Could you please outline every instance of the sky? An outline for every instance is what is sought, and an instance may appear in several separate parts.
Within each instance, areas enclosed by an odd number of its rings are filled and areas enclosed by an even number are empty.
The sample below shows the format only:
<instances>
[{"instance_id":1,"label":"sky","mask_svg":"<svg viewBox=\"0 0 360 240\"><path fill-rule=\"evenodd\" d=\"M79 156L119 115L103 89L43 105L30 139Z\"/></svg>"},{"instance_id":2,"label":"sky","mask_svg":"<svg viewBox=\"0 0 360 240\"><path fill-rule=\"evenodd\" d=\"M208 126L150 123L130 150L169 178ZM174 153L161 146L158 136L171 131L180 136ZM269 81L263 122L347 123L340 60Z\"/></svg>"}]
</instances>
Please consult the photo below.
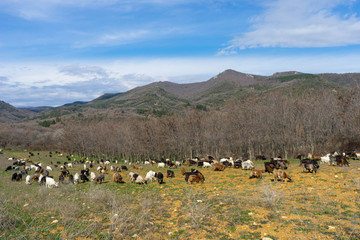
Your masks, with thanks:
<instances>
[{"instance_id":1,"label":"sky","mask_svg":"<svg viewBox=\"0 0 360 240\"><path fill-rule=\"evenodd\" d=\"M171 81L177 83L185 83L205 81L227 69L253 74L268 75L283 71L297 71L311 73L333 73L360 72L360 0L198 0L0 0L0 99L17 107L38 106L58 106L76 101L88 101L107 93L122 92L157 81Z\"/></svg>"}]
</instances>

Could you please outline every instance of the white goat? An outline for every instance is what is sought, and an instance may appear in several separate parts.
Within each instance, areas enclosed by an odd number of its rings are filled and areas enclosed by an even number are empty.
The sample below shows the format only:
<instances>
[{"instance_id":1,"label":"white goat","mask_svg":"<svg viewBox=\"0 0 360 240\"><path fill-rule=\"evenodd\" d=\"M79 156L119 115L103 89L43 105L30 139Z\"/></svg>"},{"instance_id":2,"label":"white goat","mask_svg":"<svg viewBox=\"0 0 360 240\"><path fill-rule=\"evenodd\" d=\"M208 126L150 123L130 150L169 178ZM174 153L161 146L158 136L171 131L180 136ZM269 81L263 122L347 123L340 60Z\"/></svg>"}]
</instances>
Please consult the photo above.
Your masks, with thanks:
<instances>
[{"instance_id":1,"label":"white goat","mask_svg":"<svg viewBox=\"0 0 360 240\"><path fill-rule=\"evenodd\" d=\"M94 181L95 177L96 179L96 175L93 171L92 173L91 171L90 176L91 181Z\"/></svg>"},{"instance_id":2,"label":"white goat","mask_svg":"<svg viewBox=\"0 0 360 240\"><path fill-rule=\"evenodd\" d=\"M140 175L138 175L135 181L135 183L140 184L145 184L148 182Z\"/></svg>"},{"instance_id":3,"label":"white goat","mask_svg":"<svg viewBox=\"0 0 360 240\"><path fill-rule=\"evenodd\" d=\"M165 163L161 163L163 162L159 163L158 164L157 168L164 168L165 167Z\"/></svg>"},{"instance_id":4,"label":"white goat","mask_svg":"<svg viewBox=\"0 0 360 240\"><path fill-rule=\"evenodd\" d=\"M212 165L208 162L203 162L203 168L210 168L211 166Z\"/></svg>"},{"instance_id":5,"label":"white goat","mask_svg":"<svg viewBox=\"0 0 360 240\"><path fill-rule=\"evenodd\" d=\"M30 182L31 176L29 175L28 174L25 180L25 183L29 185L32 184Z\"/></svg>"},{"instance_id":6,"label":"white goat","mask_svg":"<svg viewBox=\"0 0 360 240\"><path fill-rule=\"evenodd\" d=\"M330 164L331 159L330 161L331 154L329 153L330 154L326 154L326 155L321 157L321 163L323 164L327 163Z\"/></svg>"},{"instance_id":7,"label":"white goat","mask_svg":"<svg viewBox=\"0 0 360 240\"><path fill-rule=\"evenodd\" d=\"M151 170L146 174L145 180L148 181L153 181L155 177L156 174L157 173Z\"/></svg>"},{"instance_id":8,"label":"white goat","mask_svg":"<svg viewBox=\"0 0 360 240\"><path fill-rule=\"evenodd\" d=\"M52 179L54 178L46 177L46 187L49 188L58 187L58 183L54 181L56 180Z\"/></svg>"},{"instance_id":9,"label":"white goat","mask_svg":"<svg viewBox=\"0 0 360 240\"><path fill-rule=\"evenodd\" d=\"M47 165L46 170L51 171L53 171L51 167L49 165L48 167Z\"/></svg>"},{"instance_id":10,"label":"white goat","mask_svg":"<svg viewBox=\"0 0 360 240\"><path fill-rule=\"evenodd\" d=\"M242 169L254 169L254 165L252 161L250 160L245 160L247 161L243 161L242 164Z\"/></svg>"},{"instance_id":11,"label":"white goat","mask_svg":"<svg viewBox=\"0 0 360 240\"><path fill-rule=\"evenodd\" d=\"M78 173L77 172L74 176L74 183L77 184L79 183L80 177Z\"/></svg>"}]
</instances>

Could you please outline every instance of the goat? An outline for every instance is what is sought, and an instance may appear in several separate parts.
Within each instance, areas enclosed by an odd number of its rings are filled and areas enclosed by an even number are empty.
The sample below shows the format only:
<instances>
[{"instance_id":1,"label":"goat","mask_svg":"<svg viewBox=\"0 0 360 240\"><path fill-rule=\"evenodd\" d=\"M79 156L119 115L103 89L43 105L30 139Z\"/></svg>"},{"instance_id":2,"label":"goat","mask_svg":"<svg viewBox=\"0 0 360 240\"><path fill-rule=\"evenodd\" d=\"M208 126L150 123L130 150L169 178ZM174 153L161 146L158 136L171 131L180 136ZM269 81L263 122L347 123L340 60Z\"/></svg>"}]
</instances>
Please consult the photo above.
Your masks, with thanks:
<instances>
[{"instance_id":1,"label":"goat","mask_svg":"<svg viewBox=\"0 0 360 240\"><path fill-rule=\"evenodd\" d=\"M56 180L52 179L54 178L46 177L45 180L46 183L45 184L47 188L58 187L58 183L54 181Z\"/></svg>"},{"instance_id":2,"label":"goat","mask_svg":"<svg viewBox=\"0 0 360 240\"><path fill-rule=\"evenodd\" d=\"M201 174L191 175L189 176L188 183L191 184L194 182L198 182L197 183L199 182L204 183L204 179L205 180L203 175L200 173Z\"/></svg>"},{"instance_id":3,"label":"goat","mask_svg":"<svg viewBox=\"0 0 360 240\"><path fill-rule=\"evenodd\" d=\"M242 164L242 169L254 169L254 165L252 161L251 160L247 160L245 161L244 161L240 164Z\"/></svg>"},{"instance_id":4,"label":"goat","mask_svg":"<svg viewBox=\"0 0 360 240\"><path fill-rule=\"evenodd\" d=\"M175 177L175 175L174 171L171 170L167 170L167 178L171 178Z\"/></svg>"},{"instance_id":5,"label":"goat","mask_svg":"<svg viewBox=\"0 0 360 240\"><path fill-rule=\"evenodd\" d=\"M261 179L262 177L262 173L265 171L263 170L252 169L250 173L250 175L249 179L254 178L259 178Z\"/></svg>"},{"instance_id":6,"label":"goat","mask_svg":"<svg viewBox=\"0 0 360 240\"><path fill-rule=\"evenodd\" d=\"M29 175L28 174L25 180L25 182L28 186L29 185L31 184L30 179L31 181L31 176Z\"/></svg>"},{"instance_id":7,"label":"goat","mask_svg":"<svg viewBox=\"0 0 360 240\"><path fill-rule=\"evenodd\" d=\"M114 173L113 176L113 181L116 183L124 183L122 180L122 176L118 173Z\"/></svg>"},{"instance_id":8,"label":"goat","mask_svg":"<svg viewBox=\"0 0 360 240\"><path fill-rule=\"evenodd\" d=\"M137 175L135 181L136 184L147 184L147 181L140 175L135 174L133 175Z\"/></svg>"},{"instance_id":9,"label":"goat","mask_svg":"<svg viewBox=\"0 0 360 240\"><path fill-rule=\"evenodd\" d=\"M128 171L128 170L127 166L123 165L121 167L122 170L127 171Z\"/></svg>"},{"instance_id":10,"label":"goat","mask_svg":"<svg viewBox=\"0 0 360 240\"><path fill-rule=\"evenodd\" d=\"M274 169L273 172L274 177L274 181L278 181L278 180L280 177L282 181L285 182L287 178L290 181L292 181L291 177L284 171L283 171L279 169Z\"/></svg>"},{"instance_id":11,"label":"goat","mask_svg":"<svg viewBox=\"0 0 360 240\"><path fill-rule=\"evenodd\" d=\"M80 179L80 177L78 173L75 173L74 178L74 184L78 184Z\"/></svg>"},{"instance_id":12,"label":"goat","mask_svg":"<svg viewBox=\"0 0 360 240\"><path fill-rule=\"evenodd\" d=\"M157 177L157 173L151 170L146 174L145 180L150 181L151 181L155 178Z\"/></svg>"},{"instance_id":13,"label":"goat","mask_svg":"<svg viewBox=\"0 0 360 240\"><path fill-rule=\"evenodd\" d=\"M208 162L203 162L203 166L201 167L206 168L210 168L211 166L212 165Z\"/></svg>"},{"instance_id":14,"label":"goat","mask_svg":"<svg viewBox=\"0 0 360 240\"><path fill-rule=\"evenodd\" d=\"M220 163L215 163L214 166L214 171L224 171L226 167L226 166Z\"/></svg>"},{"instance_id":15,"label":"goat","mask_svg":"<svg viewBox=\"0 0 360 240\"><path fill-rule=\"evenodd\" d=\"M93 181L95 180L96 176L97 175L93 172L91 172L90 175L90 180Z\"/></svg>"},{"instance_id":16,"label":"goat","mask_svg":"<svg viewBox=\"0 0 360 240\"><path fill-rule=\"evenodd\" d=\"M74 183L74 177L71 173L69 176L69 183L75 184Z\"/></svg>"},{"instance_id":17,"label":"goat","mask_svg":"<svg viewBox=\"0 0 360 240\"><path fill-rule=\"evenodd\" d=\"M162 173L160 172L158 172L157 175L157 179L159 184L164 184L165 182L163 180L164 177Z\"/></svg>"},{"instance_id":18,"label":"goat","mask_svg":"<svg viewBox=\"0 0 360 240\"><path fill-rule=\"evenodd\" d=\"M105 179L104 175L102 174L98 175L94 180L94 183L97 184L97 183L101 184Z\"/></svg>"},{"instance_id":19,"label":"goat","mask_svg":"<svg viewBox=\"0 0 360 240\"><path fill-rule=\"evenodd\" d=\"M157 168L164 168L165 167L165 163L161 163L163 162L159 163L158 164Z\"/></svg>"},{"instance_id":20,"label":"goat","mask_svg":"<svg viewBox=\"0 0 360 240\"><path fill-rule=\"evenodd\" d=\"M137 164L133 164L132 167L135 169L142 169L142 166L141 166Z\"/></svg>"},{"instance_id":21,"label":"goat","mask_svg":"<svg viewBox=\"0 0 360 240\"><path fill-rule=\"evenodd\" d=\"M265 170L266 173L267 171L269 174L272 173L275 168L275 165L273 163L269 162L264 162Z\"/></svg>"},{"instance_id":22,"label":"goat","mask_svg":"<svg viewBox=\"0 0 360 240\"><path fill-rule=\"evenodd\" d=\"M59 183L64 184L64 178L65 180L64 175L61 174L59 177Z\"/></svg>"},{"instance_id":23,"label":"goat","mask_svg":"<svg viewBox=\"0 0 360 240\"><path fill-rule=\"evenodd\" d=\"M80 178L83 182L84 183L85 182L89 182L89 181L88 177L84 174L82 174L81 173Z\"/></svg>"}]
</instances>

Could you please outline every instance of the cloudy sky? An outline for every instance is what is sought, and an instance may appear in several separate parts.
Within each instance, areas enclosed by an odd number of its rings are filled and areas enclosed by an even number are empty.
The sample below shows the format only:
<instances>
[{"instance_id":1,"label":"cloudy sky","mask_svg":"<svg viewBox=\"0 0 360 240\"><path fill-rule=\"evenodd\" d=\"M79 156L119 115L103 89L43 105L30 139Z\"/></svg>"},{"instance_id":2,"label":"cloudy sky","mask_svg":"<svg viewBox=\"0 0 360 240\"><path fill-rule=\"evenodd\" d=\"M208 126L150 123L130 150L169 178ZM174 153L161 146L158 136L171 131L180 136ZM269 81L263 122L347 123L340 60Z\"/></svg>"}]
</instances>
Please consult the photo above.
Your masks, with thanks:
<instances>
[{"instance_id":1,"label":"cloudy sky","mask_svg":"<svg viewBox=\"0 0 360 240\"><path fill-rule=\"evenodd\" d=\"M242 72L265 75L270 75L275 72L292 70L313 73L330 72L334 73L351 72L360 72L360 1L353 0L177 0L0 0L0 99L17 107L28 106L56 106L75 101L85 101L93 99L105 93L121 92L156 81L170 81L181 83L204 81L228 68Z\"/></svg>"}]
</instances>

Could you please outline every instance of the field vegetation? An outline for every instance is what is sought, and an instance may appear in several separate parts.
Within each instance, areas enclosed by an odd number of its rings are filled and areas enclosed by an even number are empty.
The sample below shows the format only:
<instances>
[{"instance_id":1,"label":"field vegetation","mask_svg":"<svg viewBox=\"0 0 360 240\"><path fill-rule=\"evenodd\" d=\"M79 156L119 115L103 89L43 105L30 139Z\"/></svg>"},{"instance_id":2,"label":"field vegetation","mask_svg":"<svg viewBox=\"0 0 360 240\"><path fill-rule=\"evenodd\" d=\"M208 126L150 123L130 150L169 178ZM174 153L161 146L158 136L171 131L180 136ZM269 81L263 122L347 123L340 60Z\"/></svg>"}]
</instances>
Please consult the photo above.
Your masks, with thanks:
<instances>
[{"instance_id":1,"label":"field vegetation","mask_svg":"<svg viewBox=\"0 0 360 240\"><path fill-rule=\"evenodd\" d=\"M292 176L293 182L272 182L272 175L266 173L262 179L249 179L249 171L239 169L229 168L222 172L198 168L205 177L205 184L186 184L179 168L175 170L175 179L165 179L166 184L160 185L156 182L151 182L145 185L138 185L128 182L128 172L121 172L125 183L117 184L112 181L112 173L106 174L104 184L82 183L77 185L65 184L57 188L48 189L35 183L28 185L23 182L11 182L12 171L0 171L0 239L181 239L259 239L266 237L273 239L360 239L360 233L360 195L360 180L359 175L360 161L352 160L350 167L343 167L322 165L317 174L305 173L296 160L291 160L290 168L286 171ZM31 160L41 162L46 166L52 162L64 162L67 158L53 155L51 159L47 152L35 152ZM9 165L8 157L24 158L28 157L28 152L18 151L5 151L0 157L1 170ZM148 170L160 171L165 173L166 169L157 169L155 165L134 171L144 176ZM73 174L81 170L84 166L79 164L68 170ZM60 172L57 167L50 174L57 180ZM263 169L263 161L255 161L256 168Z\"/></svg>"}]
</instances>

